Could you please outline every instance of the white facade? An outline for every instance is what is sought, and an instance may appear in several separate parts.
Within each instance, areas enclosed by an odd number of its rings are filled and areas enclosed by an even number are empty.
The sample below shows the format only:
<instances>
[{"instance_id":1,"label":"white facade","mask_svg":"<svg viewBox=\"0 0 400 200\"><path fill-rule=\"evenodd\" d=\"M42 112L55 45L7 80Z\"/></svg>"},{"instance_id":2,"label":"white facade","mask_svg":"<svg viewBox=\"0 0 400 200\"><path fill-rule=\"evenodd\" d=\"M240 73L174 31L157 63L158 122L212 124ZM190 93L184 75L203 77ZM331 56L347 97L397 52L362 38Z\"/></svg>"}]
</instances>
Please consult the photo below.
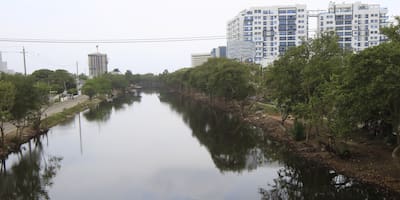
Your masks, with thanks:
<instances>
[{"instance_id":1,"label":"white facade","mask_svg":"<svg viewBox=\"0 0 400 200\"><path fill-rule=\"evenodd\" d=\"M290 48L290 47L302 44L303 40L307 39L308 29L308 19L306 5L293 5L289 6L255 7L245 10L239 13L238 15L228 22L227 31L227 57L233 59L261 64L265 66L271 63Z\"/></svg>"},{"instance_id":2,"label":"white facade","mask_svg":"<svg viewBox=\"0 0 400 200\"><path fill-rule=\"evenodd\" d=\"M0 70L1 72L5 72L7 69L7 62L6 62L2 60L2 55L0 51Z\"/></svg>"},{"instance_id":3,"label":"white facade","mask_svg":"<svg viewBox=\"0 0 400 200\"><path fill-rule=\"evenodd\" d=\"M338 35L339 44L342 48L346 48L355 51L361 51L372 46L376 46L385 41L387 38L380 34L380 28L388 26L389 24L387 13L388 13L387 8L382 8L377 4L365 4L358 2L351 4L336 4L332 2L329 5L328 12L320 13L318 19L318 34L334 31Z\"/></svg>"},{"instance_id":4,"label":"white facade","mask_svg":"<svg viewBox=\"0 0 400 200\"><path fill-rule=\"evenodd\" d=\"M203 53L201 54L193 54L191 55L191 59L192 67L194 67L199 66L208 61L208 59L212 57L210 53Z\"/></svg>"},{"instance_id":5,"label":"white facade","mask_svg":"<svg viewBox=\"0 0 400 200\"><path fill-rule=\"evenodd\" d=\"M88 55L89 74L89 76L92 78L99 76L107 72L108 65L108 61L107 54L95 53Z\"/></svg>"},{"instance_id":6,"label":"white facade","mask_svg":"<svg viewBox=\"0 0 400 200\"><path fill-rule=\"evenodd\" d=\"M7 62L3 61L2 58L2 54L0 51L0 73L2 72L10 74L14 74L14 71L13 70L9 70L7 67Z\"/></svg>"}]
</instances>

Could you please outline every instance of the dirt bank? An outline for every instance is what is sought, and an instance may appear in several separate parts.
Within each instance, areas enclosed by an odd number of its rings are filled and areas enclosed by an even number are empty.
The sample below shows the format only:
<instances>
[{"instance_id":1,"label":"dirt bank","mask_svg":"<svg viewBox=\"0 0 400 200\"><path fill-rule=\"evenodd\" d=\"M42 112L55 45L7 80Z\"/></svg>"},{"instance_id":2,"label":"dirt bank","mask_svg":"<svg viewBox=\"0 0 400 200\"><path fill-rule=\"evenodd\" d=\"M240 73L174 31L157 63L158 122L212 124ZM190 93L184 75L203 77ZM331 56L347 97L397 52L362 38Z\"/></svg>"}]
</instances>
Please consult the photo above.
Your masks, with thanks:
<instances>
[{"instance_id":1,"label":"dirt bank","mask_svg":"<svg viewBox=\"0 0 400 200\"><path fill-rule=\"evenodd\" d=\"M280 122L280 116L275 114L271 115L264 112L256 111L249 111L249 104L242 110L240 109L239 102L231 102L215 99L211 103L207 96L199 93L181 94L189 98L202 102L231 113L239 117L245 121L263 129L264 133L273 139L284 144L295 154L314 163L317 163L327 168L332 169L339 173L356 180L372 186L396 199L400 199L400 161L392 158L391 155L392 148L379 141L374 140L370 140L366 138L359 138L343 141L336 139L336 143L343 142L347 144L351 154L350 158L344 159L326 150L320 143L322 137L315 137L307 142L297 142L288 133L293 123L290 119L283 126Z\"/></svg>"}]
</instances>

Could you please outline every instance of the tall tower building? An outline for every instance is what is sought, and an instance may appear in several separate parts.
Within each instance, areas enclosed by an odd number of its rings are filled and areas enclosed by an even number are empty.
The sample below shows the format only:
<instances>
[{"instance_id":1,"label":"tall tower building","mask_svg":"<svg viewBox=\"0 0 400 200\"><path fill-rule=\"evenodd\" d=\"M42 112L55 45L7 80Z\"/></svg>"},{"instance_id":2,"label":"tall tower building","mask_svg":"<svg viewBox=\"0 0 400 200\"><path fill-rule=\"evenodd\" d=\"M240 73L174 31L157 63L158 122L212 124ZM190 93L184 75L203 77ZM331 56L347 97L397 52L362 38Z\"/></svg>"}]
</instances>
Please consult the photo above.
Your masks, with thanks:
<instances>
[{"instance_id":1,"label":"tall tower building","mask_svg":"<svg viewBox=\"0 0 400 200\"><path fill-rule=\"evenodd\" d=\"M101 75L106 73L107 72L108 62L107 54L102 54L98 52L97 53L93 53L88 55L89 74L90 77L93 78Z\"/></svg>"},{"instance_id":2,"label":"tall tower building","mask_svg":"<svg viewBox=\"0 0 400 200\"><path fill-rule=\"evenodd\" d=\"M389 22L387 14L389 9L380 7L378 4L364 4L360 2L349 4L345 3L339 4L332 2L329 5L328 12L320 13L318 17L318 34L333 31L338 35L339 45L343 48L349 49L355 51L361 51L369 47L378 45L388 39L384 35L380 34L380 28L388 26Z\"/></svg>"},{"instance_id":3,"label":"tall tower building","mask_svg":"<svg viewBox=\"0 0 400 200\"><path fill-rule=\"evenodd\" d=\"M236 59L245 62L251 62L261 64L265 66L271 63L281 55L287 51L289 47L300 45L308 36L308 19L306 5L293 5L289 6L255 7L241 11L238 15L228 22L227 29L227 58Z\"/></svg>"}]
</instances>

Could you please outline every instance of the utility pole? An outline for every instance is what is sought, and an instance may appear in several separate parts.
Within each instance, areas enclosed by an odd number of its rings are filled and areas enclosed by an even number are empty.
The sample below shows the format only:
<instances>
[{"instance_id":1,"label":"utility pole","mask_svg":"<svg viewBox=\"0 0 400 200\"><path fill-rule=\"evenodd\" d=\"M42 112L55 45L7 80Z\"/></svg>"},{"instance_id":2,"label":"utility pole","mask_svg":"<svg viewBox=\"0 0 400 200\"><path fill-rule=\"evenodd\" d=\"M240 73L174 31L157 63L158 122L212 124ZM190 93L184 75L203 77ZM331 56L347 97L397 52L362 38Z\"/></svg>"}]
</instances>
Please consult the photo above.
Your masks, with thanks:
<instances>
[{"instance_id":1,"label":"utility pole","mask_svg":"<svg viewBox=\"0 0 400 200\"><path fill-rule=\"evenodd\" d=\"M26 76L27 75L26 66L26 54L24 46L23 48L23 52L22 50L23 57L24 71L24 75Z\"/></svg>"},{"instance_id":2,"label":"utility pole","mask_svg":"<svg viewBox=\"0 0 400 200\"><path fill-rule=\"evenodd\" d=\"M80 85L79 81L80 83L79 78L78 65L78 61L76 61L76 86L78 96L79 94L79 83Z\"/></svg>"}]
</instances>

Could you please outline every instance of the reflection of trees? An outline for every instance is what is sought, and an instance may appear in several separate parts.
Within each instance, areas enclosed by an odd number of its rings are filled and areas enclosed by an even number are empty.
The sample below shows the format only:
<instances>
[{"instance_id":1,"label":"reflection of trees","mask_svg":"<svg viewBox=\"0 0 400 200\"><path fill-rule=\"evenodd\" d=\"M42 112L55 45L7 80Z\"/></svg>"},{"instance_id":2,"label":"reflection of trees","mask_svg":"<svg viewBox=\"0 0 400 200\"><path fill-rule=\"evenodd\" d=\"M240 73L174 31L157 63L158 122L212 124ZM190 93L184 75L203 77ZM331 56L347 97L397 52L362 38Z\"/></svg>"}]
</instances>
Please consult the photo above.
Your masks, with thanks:
<instances>
[{"instance_id":1,"label":"reflection of trees","mask_svg":"<svg viewBox=\"0 0 400 200\"><path fill-rule=\"evenodd\" d=\"M142 97L125 95L114 99L112 103L104 102L100 103L99 105L89 109L89 111L88 111L83 114L85 118L89 121L104 121L102 122L108 121L110 117L112 112L112 110L113 106L115 110L121 110L125 108L124 104L131 105L135 102L140 102L141 98Z\"/></svg>"},{"instance_id":2,"label":"reflection of trees","mask_svg":"<svg viewBox=\"0 0 400 200\"><path fill-rule=\"evenodd\" d=\"M258 146L264 141L261 133L260 135L258 130L241 122L236 118L230 115L203 105L198 102L185 99L178 96L160 94L160 101L169 103L170 107L177 112L181 114L184 121L192 130L193 136L197 138L201 144L205 145L209 152L217 168L223 171L235 171L239 172L245 169L251 170L255 168L260 164L265 162L263 155L259 150Z\"/></svg>"},{"instance_id":3,"label":"reflection of trees","mask_svg":"<svg viewBox=\"0 0 400 200\"><path fill-rule=\"evenodd\" d=\"M277 171L278 175L268 187L258 189L262 199L302 199L306 200L311 199L381 199L385 197L375 189L358 183L327 169L296 157L292 153L287 150L286 146L270 140L261 133L257 129L242 123L237 119L227 114L203 105L201 103L184 98L177 95L160 94L160 101L169 104L172 110L182 115L183 120L192 130L193 136L197 138L201 144L205 145L209 152L217 168L222 171L233 171L240 172L245 169L250 170L254 169L259 166L276 161L285 166Z\"/></svg>"},{"instance_id":4,"label":"reflection of trees","mask_svg":"<svg viewBox=\"0 0 400 200\"><path fill-rule=\"evenodd\" d=\"M21 154L20 152L18 162L12 165L10 169L6 169L4 160L0 178L0 199L49 199L49 197L47 189L53 184L52 181L60 167L61 158L53 156L46 156L42 154L41 144L35 146L35 148Z\"/></svg>"},{"instance_id":5,"label":"reflection of trees","mask_svg":"<svg viewBox=\"0 0 400 200\"><path fill-rule=\"evenodd\" d=\"M341 199L387 199L377 189L361 184L327 169L320 167L302 159L301 159L288 155L285 158L285 167L278 170L278 177L273 180L273 184L269 184L269 189L260 188L259 191L263 199L298 199L311 200L324 199L328 200Z\"/></svg>"},{"instance_id":6,"label":"reflection of trees","mask_svg":"<svg viewBox=\"0 0 400 200\"><path fill-rule=\"evenodd\" d=\"M88 112L83 113L84 117L89 121L108 121L111 115L112 109L112 104L107 102L102 102L97 106L90 108Z\"/></svg>"},{"instance_id":7,"label":"reflection of trees","mask_svg":"<svg viewBox=\"0 0 400 200\"><path fill-rule=\"evenodd\" d=\"M141 97L139 96L124 95L124 96L119 97L113 100L112 105L113 103L114 108L116 111L125 109L125 104L129 105L128 106L133 104L135 102L139 102L141 101Z\"/></svg>"}]
</instances>

